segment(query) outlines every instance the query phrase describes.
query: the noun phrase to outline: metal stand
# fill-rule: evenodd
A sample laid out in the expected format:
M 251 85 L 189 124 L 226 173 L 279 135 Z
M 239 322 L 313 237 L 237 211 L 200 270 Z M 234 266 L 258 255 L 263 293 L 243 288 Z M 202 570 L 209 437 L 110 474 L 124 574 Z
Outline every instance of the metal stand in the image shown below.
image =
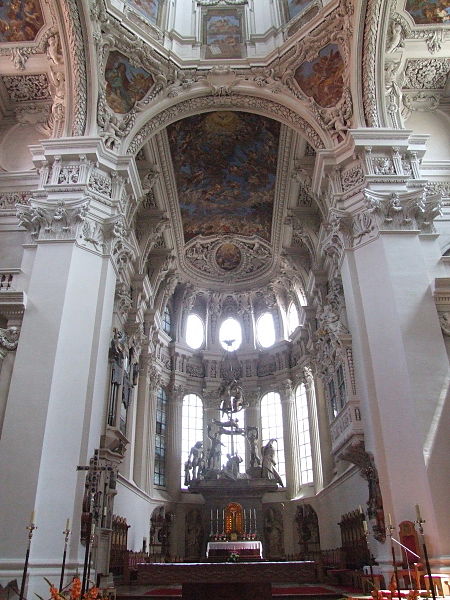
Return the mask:
M 431 571 L 425 538 L 424 534 L 423 525 L 426 521 L 421 518 L 417 507 L 416 507 L 418 519 L 415 522 L 418 526 L 422 541 L 423 550 L 429 583 L 431 590 L 433 600 L 436 600 L 436 595 L 434 585 L 432 578 Z
M 391 523 L 387 528 L 387 531 L 391 541 L 392 562 L 397 589 L 397 593 L 399 600 L 401 600 L 401 591 L 398 577 L 398 573 L 395 556 L 395 550 L 392 538 L 392 533 L 394 530 L 394 528 Z
M 64 546 L 62 562 L 60 580 L 59 588 L 59 592 L 61 592 L 63 588 L 63 584 L 65 569 L 67 550 L 68 541 L 71 531 L 68 524 L 67 524 L 65 530 L 61 533 L 63 533 L 65 537 L 64 542 Z
M 28 531 L 28 544 L 26 553 L 24 566 L 20 591 L 19 600 L 23 600 L 27 575 L 29 558 L 30 552 L 31 542 L 33 535 L 34 530 L 38 528 L 34 523 L 32 518 L 32 522 L 26 528 Z

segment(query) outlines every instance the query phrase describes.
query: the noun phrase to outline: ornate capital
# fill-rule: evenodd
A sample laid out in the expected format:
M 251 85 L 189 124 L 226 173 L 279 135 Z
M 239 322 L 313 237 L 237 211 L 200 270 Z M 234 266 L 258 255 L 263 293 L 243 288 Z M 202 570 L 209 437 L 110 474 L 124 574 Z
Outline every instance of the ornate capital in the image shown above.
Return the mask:
M 33 239 L 42 240 L 64 240 L 76 238 L 79 224 L 85 220 L 86 214 L 90 203 L 83 198 L 81 201 L 71 202 L 65 202 L 61 200 L 54 204 L 47 203 L 45 205 L 34 203 L 30 206 L 20 204 L 16 205 L 19 224 L 29 231 Z
M 374 217 L 374 223 L 379 231 L 402 231 L 421 230 L 425 232 L 433 232 L 433 221 L 440 213 L 441 202 L 438 194 L 427 195 L 423 188 L 409 192 L 401 192 L 387 193 L 377 192 L 370 190 L 365 190 L 366 204 L 368 213 Z
M 0 358 L 3 359 L 6 357 L 8 351 L 14 351 L 17 349 L 20 332 L 20 328 L 13 326 L 6 328 L 0 328 Z

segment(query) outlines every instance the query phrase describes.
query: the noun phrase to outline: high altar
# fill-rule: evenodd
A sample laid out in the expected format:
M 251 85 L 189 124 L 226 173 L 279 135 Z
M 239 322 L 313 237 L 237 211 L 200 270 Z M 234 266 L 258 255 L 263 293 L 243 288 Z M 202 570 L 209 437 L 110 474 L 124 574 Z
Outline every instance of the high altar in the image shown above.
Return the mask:
M 224 379 L 218 393 L 218 408 L 221 414 L 221 419 L 213 419 L 208 426 L 208 437 L 212 442 L 204 455 L 201 441 L 195 444 L 185 465 L 185 482 L 191 493 L 201 494 L 204 499 L 202 518 L 204 531 L 209 532 L 203 544 L 201 555 L 211 561 L 246 560 L 260 560 L 264 558 L 263 541 L 263 532 L 271 529 L 263 519 L 263 496 L 268 492 L 275 492 L 283 483 L 276 469 L 276 450 L 274 446 L 275 439 L 269 440 L 259 453 L 258 432 L 256 427 L 240 428 L 235 414 L 244 410 L 247 405 L 237 375 L 234 371 L 232 357 L 224 361 Z M 244 436 L 250 451 L 250 465 L 244 474 L 240 472 L 241 458 L 236 451 L 236 436 Z M 221 436 L 228 436 L 231 450 L 227 455 L 228 460 L 225 466 L 221 466 Z M 275 550 L 270 558 L 277 558 Z

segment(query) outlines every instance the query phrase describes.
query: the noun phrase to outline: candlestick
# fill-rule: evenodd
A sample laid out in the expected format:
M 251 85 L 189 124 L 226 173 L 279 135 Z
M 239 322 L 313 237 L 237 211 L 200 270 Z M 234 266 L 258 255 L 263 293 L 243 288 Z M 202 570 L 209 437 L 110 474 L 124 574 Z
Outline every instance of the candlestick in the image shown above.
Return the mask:
M 392 514 L 388 513 L 388 521 L 389 527 L 392 527 L 392 522 L 391 515 Z
M 418 522 L 422 520 L 421 517 L 420 508 L 418 504 L 415 505 L 416 515 L 417 519 L 416 519 Z
M 216 534 L 218 537 L 219 533 L 219 510 L 217 507 L 216 512 Z
M 33 510 L 31 517 L 31 523 L 26 528 L 28 531 L 28 542 L 25 559 L 21 585 L 19 600 L 23 600 L 28 567 L 30 551 L 31 543 L 34 530 L 38 528 L 35 524 L 35 510 Z
M 256 524 L 257 523 L 256 518 L 256 508 L 254 508 L 254 531 L 255 535 L 257 533 L 257 529 Z
M 363 514 L 364 514 L 363 511 L 362 507 L 360 504 L 358 508 L 360 513 Z
M 70 520 L 71 519 L 67 518 L 66 523 L 66 529 L 62 532 L 65 537 L 64 540 L 64 545 L 61 569 L 59 592 L 61 592 L 63 588 L 63 585 L 65 569 L 67 550 L 68 541 L 70 533 L 71 533 L 70 528 Z
M 367 522 L 364 518 L 363 523 L 363 527 L 364 533 L 368 533 L 368 527 Z

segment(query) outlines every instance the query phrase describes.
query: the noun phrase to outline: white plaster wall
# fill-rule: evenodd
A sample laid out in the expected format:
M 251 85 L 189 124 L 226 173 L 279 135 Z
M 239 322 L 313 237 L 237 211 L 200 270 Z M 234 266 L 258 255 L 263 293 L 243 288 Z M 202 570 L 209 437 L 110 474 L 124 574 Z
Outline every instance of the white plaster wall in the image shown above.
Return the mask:
M 154 509 L 159 504 L 153 503 L 136 489 L 134 490 L 119 478 L 117 488 L 118 493 L 114 502 L 114 514 L 118 515 L 122 517 L 126 517 L 128 525 L 130 525 L 128 532 L 128 549 L 136 551 L 142 550 L 143 537 L 146 537 L 149 543 L 150 521 L 151 515 Z
M 427 145 L 427 149 L 423 159 L 425 161 L 437 161 L 450 160 L 450 119 L 447 115 L 440 111 L 430 112 L 424 112 L 414 111 L 405 123 L 405 127 L 412 130 L 416 134 L 426 134 L 432 137 Z

